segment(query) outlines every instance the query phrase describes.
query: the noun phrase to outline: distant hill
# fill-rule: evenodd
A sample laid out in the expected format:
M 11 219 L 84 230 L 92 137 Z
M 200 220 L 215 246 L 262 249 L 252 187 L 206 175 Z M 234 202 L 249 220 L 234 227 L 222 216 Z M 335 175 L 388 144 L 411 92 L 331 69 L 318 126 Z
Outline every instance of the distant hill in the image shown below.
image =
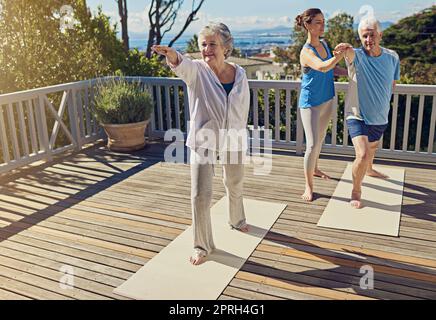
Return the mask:
M 243 31 L 236 31 L 233 33 L 238 34 L 243 34 L 272 35 L 290 35 L 293 29 L 289 26 L 278 26 L 273 28 L 255 29 Z
M 394 24 L 395 23 L 387 21 L 385 22 L 380 22 L 381 27 L 383 31 L 388 28 Z M 354 30 L 356 30 L 357 31 L 359 23 L 354 23 L 353 26 Z
M 278 27 L 263 29 L 255 29 L 243 31 L 238 31 L 234 33 L 236 34 L 247 34 L 268 35 L 288 35 L 292 33 L 293 29 L 293 27 L 287 26 L 276 26 Z M 382 29 L 383 30 L 384 30 L 393 25 L 395 23 L 388 21 L 384 21 L 386 22 L 380 22 Z M 355 23 L 353 26 L 356 31 L 358 27 L 358 23 Z
M 411 62 L 415 62 L 428 63 L 432 64 L 436 63 L 436 52 L 435 48 L 436 38 L 436 6 L 433 6 L 414 15 L 402 19 L 395 24 L 386 29 L 383 34 L 383 45 L 396 51 L 402 60 L 408 60 Z
M 253 29 L 241 31 L 234 31 L 233 34 L 246 35 L 271 36 L 275 36 L 280 35 L 286 36 L 291 34 L 294 28 L 290 26 L 285 26 L 281 25 L 276 27 L 271 28 L 267 28 Z M 148 32 L 141 33 L 133 32 L 129 32 L 130 39 L 148 39 Z M 395 23 L 387 21 L 385 22 L 381 22 L 382 30 L 386 29 Z M 191 38 L 194 34 L 187 34 L 187 33 L 182 36 Z M 357 30 L 359 24 L 354 24 L 354 29 Z M 168 34 L 167 37 L 171 38 L 173 35 Z

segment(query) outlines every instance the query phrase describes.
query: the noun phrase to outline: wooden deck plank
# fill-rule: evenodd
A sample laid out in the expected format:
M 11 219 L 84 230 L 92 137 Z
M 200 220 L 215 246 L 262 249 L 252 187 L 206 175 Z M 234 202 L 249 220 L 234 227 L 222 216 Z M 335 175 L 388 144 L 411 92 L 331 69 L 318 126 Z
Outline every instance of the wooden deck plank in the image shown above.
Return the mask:
M 130 155 L 108 151 L 102 145 L 61 159 L 40 169 L 23 170 L 0 183 L 0 297 L 15 296 L 34 299 L 86 299 L 93 295 L 109 299 L 120 298 L 110 291 L 129 277 L 191 224 L 190 191 L 190 171 L 188 165 L 163 163 L 163 145 L 157 144 Z M 329 180 L 315 179 L 318 196 L 310 205 L 299 199 L 304 181 L 302 157 L 284 152 L 274 155 L 271 176 L 253 177 L 252 165 L 247 165 L 244 186 L 244 196 L 266 201 L 288 203 L 287 208 L 253 254 L 220 296 L 219 300 L 234 299 L 433 299 L 436 291 L 436 183 L 432 177 L 436 166 L 419 166 L 403 162 L 389 164 L 396 166 L 406 166 L 406 171 L 400 234 L 399 238 L 320 228 L 316 224 L 331 196 L 350 158 L 322 157 L 319 166 L 333 177 Z M 62 265 L 72 265 L 77 272 L 78 286 L 76 293 L 60 291 L 55 281 Z M 359 268 L 364 262 L 373 267 L 376 274 L 376 288 L 367 292 L 359 288 Z M 225 194 L 222 178 L 222 167 L 217 164 L 213 181 L 213 204 Z M 21 275 L 22 280 L 12 279 Z
M 240 288 L 229 285 L 224 291 L 223 293 L 227 295 L 239 298 L 245 300 L 284 300 L 284 298 L 277 297 L 258 292 L 248 290 L 240 289 Z
M 126 279 L 142 265 L 148 261 L 148 259 L 133 259 L 133 257 L 127 254 L 117 254 L 118 252 L 107 250 L 101 248 L 83 244 L 73 243 L 67 240 L 60 238 L 26 231 L 19 234 L 14 235 L 7 240 L 3 240 L 2 246 L 28 253 L 37 254 L 43 257 L 48 255 L 57 261 L 79 266 L 83 266 L 88 269 L 108 275 L 112 275 L 122 279 Z
M 289 290 L 323 297 L 331 299 L 354 300 L 374 300 L 363 296 L 360 296 L 350 292 L 343 292 L 330 289 L 319 286 L 305 285 L 292 281 L 284 279 L 281 279 L 276 276 L 272 277 L 268 275 L 262 275 L 262 269 L 258 267 L 254 267 L 247 264 L 234 276 L 238 279 L 262 283 L 280 288 Z
M 279 300 L 283 299 L 298 300 L 330 300 L 330 299 L 300 292 L 287 290 L 282 288 L 269 285 L 263 283 L 255 282 L 234 278 L 228 286 L 238 290 L 238 297 L 246 298 L 244 296 L 251 296 L 254 291 L 266 297 L 261 299 L 270 300 Z
M 28 278 L 31 284 L 36 284 L 41 283 L 40 285 L 45 287 L 49 286 L 53 291 L 77 299 L 114 299 L 117 297 L 111 291 L 115 288 L 83 279 L 74 274 L 74 286 L 69 289 L 63 289 L 59 286 L 63 275 L 59 270 L 54 270 L 37 265 L 37 264 L 25 262 L 4 256 L 0 256 L 0 274 L 5 275 L 5 269 L 7 273 L 17 277 L 15 279 L 22 281 Z
M 304 255 L 295 255 L 291 257 L 307 258 L 307 262 L 305 266 L 293 264 L 288 260 L 282 259 L 277 254 L 278 260 L 271 260 L 270 258 L 254 256 L 248 259 L 258 265 L 263 265 L 293 273 L 299 276 L 309 275 L 313 277 L 334 281 L 338 281 L 345 285 L 353 286 L 360 294 L 365 290 L 359 290 L 361 277 L 360 268 L 366 264 L 362 263 L 351 263 L 347 260 L 333 259 L 328 259 L 332 263 L 324 269 L 320 269 L 313 266 L 312 261 L 324 261 L 321 256 L 316 258 L 302 254 Z M 404 282 L 400 284 L 389 281 L 389 277 L 385 276 L 383 280 L 379 277 L 382 273 L 386 273 L 386 268 L 383 269 L 378 266 L 372 264 L 370 265 L 374 270 L 375 279 L 373 288 L 381 292 L 378 298 L 382 297 L 386 297 L 386 292 L 399 294 L 402 298 L 404 293 L 415 298 L 428 299 L 432 299 L 436 297 L 436 285 L 434 282 L 432 290 L 426 290 L 407 286 Z M 398 273 L 394 275 L 413 278 L 410 274 Z M 354 270 L 354 272 L 344 272 L 343 269 L 344 266 Z M 372 290 L 364 292 L 370 295 L 374 293 Z M 421 280 L 426 281 L 425 276 Z
M 29 283 L 22 282 L 0 275 L 0 288 L 13 293 L 27 297 L 31 299 L 42 300 L 51 300 L 49 299 L 58 300 L 71 300 L 73 299 L 59 294 L 39 287 L 32 284 L 27 284 Z
M 320 270 L 324 270 L 327 272 L 348 274 L 349 275 L 358 275 L 363 276 L 360 273 L 360 268 L 366 264 L 363 263 L 357 264 L 349 267 L 348 263 L 344 263 L 336 262 L 330 259 L 323 260 L 319 260 L 303 257 L 299 257 L 288 255 L 282 255 L 274 253 L 257 250 L 253 253 L 252 257 L 258 257 L 305 267 L 311 267 Z M 435 284 L 419 280 L 407 278 L 390 274 L 385 274 L 378 271 L 375 279 L 390 283 L 405 285 L 412 288 L 421 288 L 435 293 L 436 289 Z M 368 261 L 366 265 L 372 265 L 372 261 Z
M 31 300 L 30 298 L 13 292 L 2 289 L 0 289 L 0 300 Z
M 30 263 L 50 269 L 59 271 L 61 267 L 66 265 L 70 266 L 74 268 L 75 275 L 84 279 L 90 280 L 97 283 L 103 284 L 114 287 L 120 286 L 125 279 L 118 278 L 111 275 L 107 275 L 102 273 L 91 270 L 86 269 L 85 266 L 80 267 L 76 265 L 68 264 L 57 261 L 52 259 L 52 257 L 46 256 L 42 257 L 34 254 L 10 249 L 4 246 L 0 247 L 0 255 L 3 256 L 13 258 L 19 261 Z

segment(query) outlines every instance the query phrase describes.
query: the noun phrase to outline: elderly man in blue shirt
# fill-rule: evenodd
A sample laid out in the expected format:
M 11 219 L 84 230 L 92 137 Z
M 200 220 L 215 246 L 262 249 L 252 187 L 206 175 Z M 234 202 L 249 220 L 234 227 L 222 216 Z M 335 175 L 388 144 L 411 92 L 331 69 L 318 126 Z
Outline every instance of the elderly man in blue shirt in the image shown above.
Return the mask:
M 366 17 L 360 22 L 358 30 L 362 48 L 353 49 L 349 44 L 339 44 L 335 50 L 346 50 L 346 60 L 349 71 L 350 82 L 354 81 L 355 86 L 349 86 L 355 92 L 348 92 L 351 98 L 346 101 L 345 115 L 348 128 L 355 150 L 356 158 L 353 164 L 353 187 L 350 204 L 354 208 L 362 208 L 361 193 L 362 182 L 365 175 L 383 178 L 388 178 L 384 174 L 377 171 L 372 167 L 373 160 L 381 138 L 388 125 L 388 118 L 390 107 L 390 102 L 396 80 L 400 78 L 400 62 L 397 52 L 380 46 L 382 35 L 380 23 L 373 17 Z

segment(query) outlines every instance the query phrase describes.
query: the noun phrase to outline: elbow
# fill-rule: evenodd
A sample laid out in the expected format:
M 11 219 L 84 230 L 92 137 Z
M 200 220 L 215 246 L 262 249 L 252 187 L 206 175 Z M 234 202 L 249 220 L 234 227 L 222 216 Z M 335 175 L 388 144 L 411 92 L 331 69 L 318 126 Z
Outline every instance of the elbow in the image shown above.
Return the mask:
M 321 67 L 317 70 L 323 73 L 328 73 L 326 72 L 330 71 L 330 69 L 326 67 Z
M 329 72 L 332 68 L 333 70 L 332 66 L 330 66 L 326 64 L 321 64 L 319 65 L 317 70 L 323 73 L 326 73 Z

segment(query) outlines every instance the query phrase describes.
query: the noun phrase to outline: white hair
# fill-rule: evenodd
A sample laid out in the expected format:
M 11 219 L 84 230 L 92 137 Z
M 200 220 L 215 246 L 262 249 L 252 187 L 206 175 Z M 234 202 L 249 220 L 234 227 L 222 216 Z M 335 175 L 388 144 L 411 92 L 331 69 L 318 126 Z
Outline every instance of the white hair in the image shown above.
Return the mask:
M 363 17 L 359 24 L 358 29 L 359 34 L 361 34 L 361 30 L 366 29 L 376 29 L 378 33 L 381 33 L 382 31 L 380 23 L 374 16 Z
M 225 58 L 227 59 L 232 54 L 234 44 L 232 36 L 229 29 L 225 24 L 221 23 L 210 23 L 204 27 L 199 33 L 198 38 L 198 45 L 201 52 L 201 39 L 206 36 L 220 35 L 221 40 L 222 44 L 226 50 L 225 51 Z

